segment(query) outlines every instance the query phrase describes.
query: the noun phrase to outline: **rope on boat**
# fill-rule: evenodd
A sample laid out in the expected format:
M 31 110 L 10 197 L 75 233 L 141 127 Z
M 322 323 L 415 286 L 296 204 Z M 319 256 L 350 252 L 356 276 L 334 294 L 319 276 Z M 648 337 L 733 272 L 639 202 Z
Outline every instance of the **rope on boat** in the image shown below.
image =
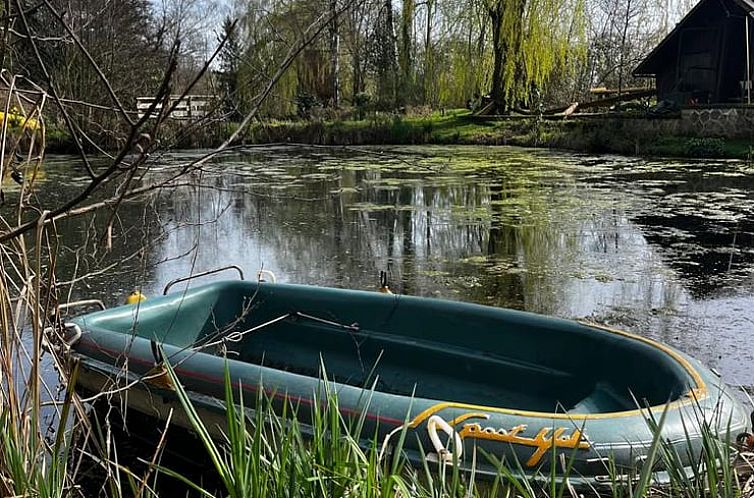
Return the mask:
M 62 334 L 58 334 L 58 329 L 54 327 L 47 327 L 43 329 L 42 340 L 42 346 L 49 351 L 69 352 L 72 347 L 82 337 L 82 329 L 76 324 L 72 322 L 66 322 L 62 324 L 63 332 Z M 53 337 L 58 339 L 59 344 L 53 344 L 51 340 Z M 73 330 L 73 334 L 69 337 L 66 336 L 66 331 Z
M 293 315 L 310 320 L 317 322 L 344 329 L 354 331 L 360 331 L 360 327 L 358 323 L 354 322 L 352 325 L 347 325 L 314 316 L 299 312 L 294 312 Z
M 286 314 L 273 319 L 249 329 L 242 331 L 231 332 L 226 335 L 223 335 L 220 339 L 192 348 L 196 351 L 213 346 L 220 345 L 226 342 L 239 342 L 246 335 L 255 332 L 292 316 L 292 313 L 286 313 Z
M 196 341 L 193 345 L 185 347 L 171 354 L 170 358 L 181 352 L 190 349 L 190 353 L 172 365 L 174 368 L 179 366 L 184 362 L 203 349 L 219 345 L 223 345 L 227 342 L 238 342 L 246 335 L 260 330 L 268 326 L 283 320 L 292 316 L 292 312 L 278 317 L 244 331 L 226 333 L 219 331 L 212 335 L 220 339 L 205 343 L 201 343 L 201 341 Z M 156 361 L 155 366 L 159 365 L 164 360 L 160 360 L 155 356 Z M 153 347 L 153 356 L 154 352 L 155 344 Z
M 299 312 L 295 312 L 294 315 L 298 317 L 310 320 L 352 332 L 360 332 L 360 327 L 356 321 L 350 325 L 347 325 L 333 321 L 317 317 Z M 366 339 L 367 338 L 362 339 L 360 343 L 353 334 L 349 334 L 354 342 L 356 349 L 357 356 L 362 372 L 366 371 L 365 370 L 364 364 L 361 353 L 361 346 Z
M 396 434 L 408 428 L 410 424 L 407 422 L 400 425 L 391 430 L 385 437 L 383 440 L 377 459 L 378 463 L 382 461 L 386 453 L 389 446 L 390 439 Z
M 266 282 L 265 278 L 265 275 L 269 277 L 271 283 L 276 283 L 276 277 L 274 273 L 272 271 L 264 269 L 260 269 L 257 273 L 257 281 L 261 283 L 262 282 Z
M 247 335 L 258 331 L 276 323 L 291 317 L 297 317 L 321 323 L 351 331 L 359 331 L 361 327 L 356 323 L 347 325 L 303 313 L 299 312 L 290 312 L 251 328 L 243 331 L 231 332 L 227 333 L 221 332 L 214 334 L 217 339 L 206 343 L 202 343 L 198 341 L 191 346 L 191 354 L 177 362 L 174 367 L 185 361 L 195 354 L 203 349 L 222 345 L 228 342 L 239 342 Z

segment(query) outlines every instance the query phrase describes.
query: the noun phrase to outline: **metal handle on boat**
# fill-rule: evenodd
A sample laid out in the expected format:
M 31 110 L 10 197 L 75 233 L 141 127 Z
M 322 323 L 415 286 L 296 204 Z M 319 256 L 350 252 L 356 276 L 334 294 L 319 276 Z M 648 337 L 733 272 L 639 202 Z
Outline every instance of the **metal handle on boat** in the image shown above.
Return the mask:
M 107 309 L 102 300 L 96 299 L 87 299 L 61 304 L 57 305 L 57 310 L 60 311 L 78 307 L 92 306 L 94 305 L 98 306 L 102 310 Z
M 62 340 L 68 348 L 72 347 L 82 336 L 82 330 L 76 323 L 67 322 L 63 324 L 65 329 L 73 329 L 74 333 L 72 337 Z
M 172 280 L 166 285 L 163 291 L 163 295 L 167 294 L 169 289 L 174 285 L 182 282 L 205 276 L 229 270 L 233 270 L 237 271 L 239 275 L 241 280 L 244 280 L 244 275 L 243 271 L 238 265 L 234 265 L 227 266 L 203 272 Z
M 62 329 L 67 330 L 73 329 L 73 335 L 68 338 L 62 338 L 61 342 L 67 352 L 75 344 L 76 344 L 82 335 L 82 330 L 77 324 L 70 322 L 65 322 Z M 48 327 L 43 330 L 43 345 L 47 350 L 54 351 L 60 351 L 60 346 L 55 346 L 49 342 L 49 338 L 55 330 L 54 327 Z

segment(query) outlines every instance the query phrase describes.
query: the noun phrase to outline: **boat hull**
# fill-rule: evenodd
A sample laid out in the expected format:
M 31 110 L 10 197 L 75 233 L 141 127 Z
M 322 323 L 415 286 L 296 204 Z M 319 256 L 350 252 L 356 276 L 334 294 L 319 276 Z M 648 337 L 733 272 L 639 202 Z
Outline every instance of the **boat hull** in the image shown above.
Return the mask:
M 423 465 L 427 459 L 435 466 L 455 466 L 483 477 L 499 475 L 498 461 L 523 478 L 546 478 L 554 474 L 562 479 L 567 466 L 571 485 L 598 488 L 612 485 L 615 480 L 632 480 L 637 474 L 657 434 L 652 425 L 662 420 L 661 435 L 667 448 L 672 448 L 684 466 L 691 468 L 703 453 L 703 427 L 721 440 L 730 441 L 747 428 L 748 416 L 721 380 L 694 359 L 666 346 L 621 332 L 594 328 L 594 334 L 615 334 L 618 339 L 634 341 L 656 348 L 689 375 L 689 390 L 669 402 L 643 408 L 637 399 L 636 408 L 589 412 L 589 406 L 600 406 L 601 400 L 611 396 L 599 383 L 578 403 L 566 409 L 547 412 L 495 405 L 495 398 L 484 404 L 442 397 L 442 389 L 435 389 L 439 396 L 411 395 L 381 391 L 377 382 L 360 386 L 328 379 L 326 369 L 319 377 L 231 359 L 165 342 L 160 345 L 212 435 L 220 438 L 226 423 L 224 409 L 226 367 L 236 392 L 242 393 L 244 406 L 253 411 L 260 399 L 268 399 L 276 410 L 294 413 L 304 429 L 311 421 L 312 408 L 323 403 L 329 393 L 336 393 L 339 411 L 346 417 L 364 418 L 363 434 L 369 435 L 363 444 L 394 444 L 400 431 L 407 430 L 403 450 L 414 465 Z M 77 321 L 85 332 L 72 349 L 81 366 L 80 387 L 93 394 L 113 389 L 113 384 L 130 388 L 118 391 L 130 407 L 164 421 L 172 408 L 175 423 L 190 429 L 174 391 L 154 373 L 154 340 L 87 325 L 86 317 Z M 455 307 L 471 312 L 481 310 L 494 314 L 489 308 L 453 303 Z M 653 467 L 657 481 L 667 480 L 660 461 Z M 353 298 L 353 291 L 327 291 L 345 299 Z M 438 364 L 437 369 L 452 367 Z M 125 308 L 133 313 L 137 308 Z

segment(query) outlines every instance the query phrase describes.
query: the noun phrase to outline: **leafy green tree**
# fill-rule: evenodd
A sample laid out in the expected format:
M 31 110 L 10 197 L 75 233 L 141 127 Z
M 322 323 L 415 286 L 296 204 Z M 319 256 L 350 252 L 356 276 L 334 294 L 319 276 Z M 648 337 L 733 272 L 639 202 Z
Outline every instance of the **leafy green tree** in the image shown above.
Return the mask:
M 491 80 L 490 95 L 497 111 L 502 112 L 519 102 L 528 102 L 533 90 L 545 88 L 552 75 L 557 71 L 571 71 L 583 54 L 583 46 L 581 42 L 583 7 L 581 0 L 573 4 L 566 0 L 483 0 L 491 22 L 493 65 Z

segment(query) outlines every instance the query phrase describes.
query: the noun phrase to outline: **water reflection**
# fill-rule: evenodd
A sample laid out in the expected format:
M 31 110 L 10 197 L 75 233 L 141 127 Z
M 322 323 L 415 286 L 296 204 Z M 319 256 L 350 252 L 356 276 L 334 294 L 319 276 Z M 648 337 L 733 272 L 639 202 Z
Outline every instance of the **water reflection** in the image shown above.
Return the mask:
M 195 187 L 163 192 L 144 202 L 125 204 L 120 212 L 112 251 L 101 247 L 102 219 L 78 219 L 60 228 L 69 247 L 85 247 L 62 255 L 60 267 L 71 276 L 127 260 L 75 287 L 74 293 L 99 294 L 114 303 L 136 285 L 155 295 L 174 277 L 234 263 L 252 275 L 261 267 L 273 271 L 280 281 L 374 290 L 379 270 L 389 269 L 392 288 L 401 293 L 466 300 L 573 318 L 591 318 L 664 340 L 720 369 L 730 383 L 754 385 L 754 372 L 745 367 L 754 359 L 750 349 L 741 347 L 754 339 L 754 309 L 751 305 L 754 252 L 754 173 L 742 164 L 729 162 L 684 164 L 640 161 L 616 157 L 589 157 L 506 148 L 393 148 L 377 156 L 377 149 L 339 151 L 277 148 L 224 158 L 194 178 Z M 165 166 L 178 158 L 165 157 Z

